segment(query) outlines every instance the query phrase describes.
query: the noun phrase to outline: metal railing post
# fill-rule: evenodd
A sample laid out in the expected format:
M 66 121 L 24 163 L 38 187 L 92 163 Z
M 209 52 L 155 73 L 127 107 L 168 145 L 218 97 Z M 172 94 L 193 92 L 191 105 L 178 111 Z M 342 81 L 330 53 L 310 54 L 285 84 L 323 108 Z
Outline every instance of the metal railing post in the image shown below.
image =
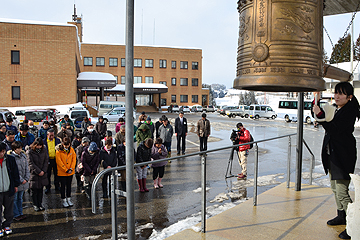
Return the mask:
M 201 232 L 204 233 L 205 233 L 206 229 L 206 159 L 205 154 L 202 154 L 201 159 L 201 173 L 202 171 L 201 178 L 202 195 L 201 206 L 202 204 L 201 219 Z
M 127 216 L 127 236 L 128 240 L 135 240 L 135 208 L 134 185 L 133 173 L 134 169 L 134 150 L 133 141 L 134 131 L 133 126 L 134 96 L 133 81 L 134 59 L 134 0 L 126 0 L 126 29 L 125 66 L 125 86 L 126 90 L 125 97 L 125 114 L 126 112 L 125 121 L 125 137 L 127 145 L 125 149 L 126 153 L 126 190 L 127 188 L 126 198 L 127 208 L 126 206 Z
M 310 169 L 310 180 L 309 178 L 310 183 L 308 184 L 312 185 L 313 178 L 312 174 L 313 176 L 313 172 L 314 166 L 315 158 L 312 154 L 312 157 Z
M 291 187 L 290 186 L 290 182 L 291 166 L 291 136 L 289 136 L 288 147 L 288 152 L 287 167 L 287 188 Z
M 254 172 L 254 196 L 253 205 L 256 206 L 257 206 L 257 186 L 258 170 L 258 146 L 256 142 L 255 145 L 255 155 Z
M 304 108 L 304 93 L 299 91 L 298 96 L 298 102 L 297 131 L 297 137 L 296 166 L 295 191 L 301 191 L 302 168 L 303 145 L 302 143 L 303 141 L 303 136 Z
M 117 213 L 117 196 L 115 193 L 115 179 L 116 179 L 115 175 L 116 171 L 112 171 L 111 178 L 111 209 L 112 235 L 112 240 L 117 239 L 118 234 Z

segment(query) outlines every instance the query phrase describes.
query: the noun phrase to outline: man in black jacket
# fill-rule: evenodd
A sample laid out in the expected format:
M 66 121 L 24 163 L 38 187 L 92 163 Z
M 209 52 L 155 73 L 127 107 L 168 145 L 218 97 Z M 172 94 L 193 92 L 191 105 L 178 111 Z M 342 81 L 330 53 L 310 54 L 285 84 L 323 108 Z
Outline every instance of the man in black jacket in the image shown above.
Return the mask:
M 12 233 L 10 226 L 13 220 L 14 195 L 17 189 L 20 184 L 20 179 L 18 170 L 16 162 L 14 157 L 6 154 L 6 144 L 2 142 L 0 144 L 0 206 L 0 216 L 4 215 L 3 216 L 4 220 L 2 223 L 0 230 L 0 237 L 4 237 L 4 233 L 8 235 Z
M 177 155 L 180 155 L 180 144 L 182 145 L 181 148 L 182 153 L 184 156 L 185 152 L 185 142 L 188 130 L 187 125 L 187 120 L 184 116 L 184 112 L 182 110 L 179 114 L 179 118 L 178 116 L 175 120 L 175 135 L 177 138 Z
M 100 135 L 95 131 L 94 126 L 95 125 L 91 124 L 87 127 L 87 129 L 84 133 L 84 137 L 87 137 L 90 141 L 91 142 L 95 142 L 97 146 L 100 146 Z
M 104 169 L 112 168 L 117 166 L 117 155 L 115 147 L 113 147 L 113 144 L 112 139 L 107 139 L 105 142 L 105 146 L 101 148 L 99 155 L 100 157 L 100 161 L 102 161 L 102 166 L 103 164 Z M 107 185 L 109 188 L 109 192 L 111 189 L 111 184 L 110 180 L 108 183 L 108 177 L 110 177 L 112 173 L 105 173 L 103 177 L 102 185 L 103 193 L 103 198 L 107 198 L 108 196 Z

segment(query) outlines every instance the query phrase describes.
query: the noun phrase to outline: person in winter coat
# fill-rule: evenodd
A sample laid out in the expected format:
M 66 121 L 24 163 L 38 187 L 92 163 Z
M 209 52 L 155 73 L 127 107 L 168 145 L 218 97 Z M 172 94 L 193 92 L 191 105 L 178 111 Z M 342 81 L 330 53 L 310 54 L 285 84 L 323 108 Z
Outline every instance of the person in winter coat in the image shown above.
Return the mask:
M 57 171 L 58 177 L 60 184 L 60 190 L 63 207 L 67 208 L 73 206 L 71 199 L 71 185 L 74 173 L 75 173 L 76 161 L 76 154 L 74 150 L 71 146 L 71 138 L 65 137 L 57 147 L 56 145 L 56 155 Z M 65 194 L 66 191 L 66 196 Z
M 18 132 L 18 130 L 16 126 L 12 125 L 13 121 L 14 120 L 10 117 L 9 116 L 6 120 L 6 125 L 7 131 L 10 130 L 14 131 L 15 134 L 19 133 Z
M 126 148 L 125 150 L 126 145 L 125 138 L 124 138 L 122 143 L 117 146 L 117 154 L 118 166 L 125 166 L 126 164 Z M 126 169 L 122 170 L 120 170 L 119 173 L 121 174 L 120 178 L 120 182 L 121 184 L 122 190 L 126 192 Z M 134 149 L 134 157 L 136 156 L 135 151 Z
M 1 124 L 0 127 L 0 142 L 4 141 L 6 137 L 6 130 L 7 132 L 6 126 L 5 124 Z
M 14 196 L 14 207 L 13 211 L 14 215 L 14 220 L 19 221 L 25 219 L 26 217 L 23 213 L 23 209 L 22 205 L 23 201 L 23 195 L 25 191 L 29 188 L 29 185 L 30 173 L 28 165 L 27 157 L 25 153 L 22 149 L 22 143 L 18 141 L 15 141 L 12 145 L 12 150 L 8 150 L 8 155 L 12 155 L 15 159 L 18 168 L 20 181 L 20 184 L 17 191 Z
M 166 116 L 167 115 L 162 115 L 159 119 L 155 124 L 155 132 L 156 130 L 155 138 L 159 138 L 160 137 L 159 128 L 162 124 L 164 118 L 165 120 Z
M 204 112 L 202 115 L 202 119 L 199 120 L 197 124 L 197 134 L 199 138 L 200 142 L 200 151 L 206 151 L 207 149 L 207 141 L 210 134 L 210 122 L 207 118 L 206 120 L 206 115 Z
M 48 160 L 48 152 L 44 145 L 43 140 L 38 137 L 30 146 L 29 150 L 27 151 L 30 173 L 30 178 L 29 185 L 30 183 L 31 196 L 33 203 L 35 211 L 41 211 L 46 209 L 42 206 L 43 192 L 43 187 L 49 184 L 47 176 Z
M 100 161 L 102 161 L 103 167 L 105 169 L 111 168 L 117 166 L 117 156 L 116 149 L 113 145 L 112 139 L 107 139 L 105 142 L 105 146 L 101 148 L 99 155 L 100 157 Z M 111 188 L 111 182 L 107 180 L 111 175 L 111 173 L 106 173 L 103 177 L 102 185 L 103 193 L 103 198 L 107 198 L 108 196 L 108 189 L 110 192 Z
M 84 117 L 82 122 L 81 125 L 82 134 L 84 134 L 88 127 L 91 123 L 88 117 Z
M 180 149 L 183 155 L 185 154 L 185 146 L 186 142 L 185 139 L 187 135 L 188 129 L 187 120 L 184 116 L 184 112 L 182 111 L 180 111 L 179 115 L 180 116 L 175 119 L 175 133 L 177 140 L 177 154 L 179 157 L 180 153 Z
M 117 144 L 116 143 L 115 140 L 112 136 L 112 132 L 108 130 L 106 133 L 106 134 L 105 138 L 101 140 L 101 147 L 105 146 L 105 142 L 109 139 L 111 140 L 113 145 Z
M 145 141 L 141 142 L 137 149 L 136 159 L 136 163 L 140 163 L 150 161 L 151 159 L 151 151 L 153 143 L 153 141 L 151 138 L 147 138 Z M 146 188 L 147 167 L 147 165 L 143 165 L 145 166 L 138 166 L 136 167 L 137 179 L 139 187 L 140 192 L 146 192 L 150 191 Z
M 239 164 L 240 165 L 242 169 L 242 173 L 238 174 L 238 177 L 237 177 L 239 180 L 244 179 L 246 179 L 247 175 L 247 163 L 248 149 L 250 149 L 250 145 L 242 145 L 244 146 L 239 146 L 238 158 Z M 238 142 L 238 144 L 242 144 L 245 143 L 250 142 L 250 132 L 246 129 L 244 128 L 242 123 L 239 122 L 236 126 L 238 130 L 236 139 Z
M 139 146 L 141 142 L 147 140 L 145 139 L 151 138 L 151 133 L 150 129 L 146 124 L 142 124 L 137 130 L 136 133 L 136 137 L 137 145 Z
M 38 131 L 39 131 L 37 127 L 38 126 L 35 126 L 33 121 L 31 120 L 29 120 L 28 125 L 29 129 L 29 133 L 33 134 L 34 136 L 34 138 L 38 136 Z
M 66 137 L 72 138 L 72 132 L 69 128 L 68 130 L 65 123 L 61 125 L 61 130 L 57 133 L 56 137 L 59 137 L 57 138 L 62 139 Z
M 61 119 L 61 121 L 59 123 L 60 128 L 63 124 L 65 124 L 69 122 L 72 128 L 76 127 L 74 126 L 74 122 L 68 117 L 70 116 L 66 114 L 66 116 L 65 114 L 63 119 Z
M 45 139 L 47 136 L 47 132 L 50 128 L 49 122 L 48 121 L 44 121 L 43 124 L 43 125 L 39 131 L 38 132 L 38 137 L 43 138 L 41 139 Z
M 6 147 L 6 151 L 12 150 L 11 149 L 11 145 L 15 140 L 15 132 L 11 130 L 8 130 L 6 133 L 6 137 L 3 141 L 4 144 L 5 142 Z
M 154 133 L 155 127 L 152 121 L 151 120 L 150 116 L 148 116 L 145 122 L 145 124 L 149 127 L 151 134 L 151 138 L 154 139 Z
M 81 141 L 83 137 L 82 133 L 78 132 L 75 134 L 75 137 L 72 141 L 71 146 L 74 150 L 75 149 L 81 144 Z
M 57 126 L 56 125 L 54 120 L 50 120 L 52 121 L 49 121 L 49 128 L 54 130 L 55 135 L 56 137 L 59 131 Z
M 335 93 L 334 97 L 336 106 L 332 120 L 328 121 L 319 121 L 325 130 L 325 134 L 321 153 L 323 166 L 326 174 L 329 174 L 331 188 L 334 193 L 337 209 L 337 216 L 326 223 L 329 225 L 342 225 L 346 224 L 346 212 L 348 204 L 352 202 L 350 195 L 349 196 L 350 173 L 354 173 L 357 157 L 356 140 L 353 134 L 355 121 L 360 118 L 360 109 L 358 100 L 354 95 L 354 88 L 349 82 L 340 82 L 335 87 Z M 319 119 L 325 119 L 328 117 L 326 112 L 321 108 L 319 106 L 319 102 L 313 101 L 313 114 Z M 338 236 L 343 239 L 350 239 L 350 237 L 345 230 Z M 319 93 L 315 93 L 316 97 Z
M 167 160 L 159 163 L 154 163 L 152 164 L 153 172 L 154 189 L 162 188 L 164 186 L 161 183 L 162 179 L 164 175 L 165 165 L 167 164 Z M 165 159 L 167 156 L 167 151 L 165 147 L 162 143 L 162 139 L 158 137 L 155 141 L 154 145 L 152 147 L 151 156 L 152 160 Z
M 44 145 L 48 154 L 48 164 L 47 173 L 48 183 L 50 183 L 46 186 L 45 193 L 50 193 L 51 185 L 51 176 L 53 173 L 54 182 L 54 186 L 55 190 L 60 190 L 60 185 L 57 172 L 56 153 L 56 146 L 60 144 L 61 142 L 60 138 L 55 137 L 55 133 L 53 129 L 49 129 L 47 132 L 47 136 L 44 140 L 43 138 Z
M 138 127 L 140 127 L 144 122 L 145 124 L 145 122 L 147 118 L 147 116 L 144 111 L 139 115 L 138 122 Z
M 163 126 L 162 124 L 159 128 L 159 136 L 162 140 L 167 150 L 169 158 L 170 156 L 171 158 L 171 145 L 173 133 L 173 128 L 170 124 L 167 117 L 163 118 Z
M 23 147 L 24 151 L 26 147 L 31 145 L 34 141 L 35 139 L 34 135 L 29 132 L 29 127 L 26 125 L 21 125 L 20 127 L 20 131 L 15 136 L 15 141 L 20 141 L 22 143 Z
M 4 236 L 4 233 L 8 235 L 12 233 L 10 226 L 13 220 L 14 194 L 18 191 L 18 187 L 20 184 L 20 179 L 18 170 L 15 158 L 11 155 L 6 154 L 6 145 L 2 142 L 0 145 L 0 182 L 1 180 L 0 189 L 0 217 L 1 215 L 0 237 Z
M 125 125 L 125 121 L 124 118 L 120 118 L 119 117 L 118 122 L 116 125 L 115 131 L 116 133 L 120 131 L 120 127 L 123 125 Z
M 82 165 L 84 169 L 83 173 L 84 179 L 84 188 L 87 195 L 88 199 L 91 199 L 91 187 L 94 179 L 97 173 L 97 170 L 100 162 L 99 151 L 99 150 L 96 143 L 95 142 L 91 142 L 88 148 L 84 149 L 81 159 Z
M 83 181 L 81 180 L 81 176 L 83 172 L 83 168 L 79 169 L 80 162 L 82 167 L 81 158 L 82 154 L 84 150 L 84 149 L 88 147 L 90 143 L 90 141 L 87 137 L 83 137 L 80 145 L 76 148 L 75 152 L 76 152 L 77 159 L 75 171 L 75 175 L 77 182 L 77 187 L 83 187 Z
M 101 140 L 99 134 L 95 131 L 94 126 L 93 124 L 90 124 L 84 134 L 84 137 L 87 137 L 90 141 L 91 142 L 95 142 L 97 146 L 100 146 L 100 142 Z
M 103 116 L 99 116 L 98 121 L 95 126 L 95 129 L 98 134 L 99 134 L 101 140 L 102 139 L 105 137 L 107 130 L 107 125 L 104 121 Z

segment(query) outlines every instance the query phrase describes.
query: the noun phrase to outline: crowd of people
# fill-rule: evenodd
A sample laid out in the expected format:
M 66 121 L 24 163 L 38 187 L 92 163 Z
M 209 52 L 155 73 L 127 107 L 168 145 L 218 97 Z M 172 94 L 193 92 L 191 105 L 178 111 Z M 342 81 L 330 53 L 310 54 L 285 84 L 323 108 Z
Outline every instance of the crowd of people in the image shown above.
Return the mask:
M 68 208 L 74 205 L 71 199 L 73 174 L 75 177 L 77 186 L 91 200 L 91 187 L 95 177 L 101 166 L 105 169 L 125 165 L 126 148 L 125 133 L 125 120 L 121 117 L 115 128 L 115 136 L 108 130 L 103 118 L 99 117 L 98 121 L 94 126 L 88 119 L 84 119 L 81 132 L 74 132 L 74 124 L 67 114 L 57 125 L 52 121 L 43 121 L 40 130 L 30 121 L 25 120 L 19 125 L 19 129 L 12 124 L 12 119 L 8 118 L 5 124 L 0 124 L 0 199 L 2 203 L 1 214 L 4 220 L 1 227 L 0 236 L 13 233 L 10 227 L 13 220 L 20 221 L 26 218 L 22 208 L 24 192 L 29 191 L 34 211 L 45 211 L 43 204 L 43 193 L 50 194 L 52 186 L 59 193 L 63 207 Z M 136 164 L 171 157 L 171 146 L 174 130 L 170 123 L 168 118 L 164 115 L 155 123 L 143 112 L 139 117 L 137 125 L 134 125 L 134 139 L 132 143 L 137 142 L 134 160 Z M 163 188 L 162 180 L 165 172 L 165 165 L 169 162 L 165 160 L 149 165 L 136 166 L 136 176 L 140 193 L 149 191 L 146 185 L 148 170 L 151 166 L 154 189 Z M 175 133 L 177 141 L 177 155 L 185 154 L 185 139 L 187 135 L 187 121 L 182 111 L 175 121 Z M 111 173 L 104 175 L 102 183 L 103 198 L 108 198 L 110 189 L 110 183 L 108 179 Z M 126 191 L 126 170 L 121 170 L 120 175 L 121 190 Z M 207 138 L 210 133 L 200 129 L 199 138 Z

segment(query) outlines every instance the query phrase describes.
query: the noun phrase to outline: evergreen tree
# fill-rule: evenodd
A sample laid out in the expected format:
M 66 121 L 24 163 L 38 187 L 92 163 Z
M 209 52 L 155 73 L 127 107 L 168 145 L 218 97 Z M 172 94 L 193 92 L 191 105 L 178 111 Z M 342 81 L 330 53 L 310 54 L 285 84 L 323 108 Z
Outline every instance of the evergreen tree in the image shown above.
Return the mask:
M 334 63 L 349 62 L 350 60 L 351 39 L 351 37 L 349 33 L 346 37 L 342 38 L 340 38 L 335 46 L 331 55 L 330 62 L 331 64 Z M 360 33 L 359 36 L 356 41 L 354 45 L 354 60 L 360 60 Z
M 242 94 L 241 92 L 239 95 L 239 105 L 245 105 L 244 96 L 243 92 Z

